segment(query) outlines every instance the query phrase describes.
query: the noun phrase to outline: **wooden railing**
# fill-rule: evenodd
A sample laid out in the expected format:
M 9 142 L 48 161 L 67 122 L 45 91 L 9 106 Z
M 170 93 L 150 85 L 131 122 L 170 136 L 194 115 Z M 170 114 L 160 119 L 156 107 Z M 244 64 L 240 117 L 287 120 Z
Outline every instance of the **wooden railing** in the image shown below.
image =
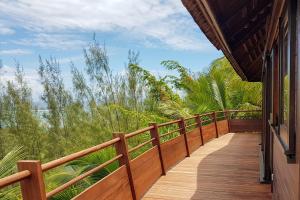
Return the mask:
M 168 170 L 186 157 L 189 157 L 191 153 L 207 142 L 222 135 L 230 132 L 249 131 L 261 131 L 261 120 L 256 118 L 262 114 L 260 110 L 243 111 L 239 110 L 229 110 L 208 113 L 180 119 L 160 124 L 152 123 L 147 127 L 128 134 L 122 133 L 114 133 L 112 140 L 44 164 L 34 160 L 24 160 L 17 163 L 19 172 L 7 177 L 0 179 L 0 189 L 11 185 L 20 182 L 23 200 L 45 200 L 50 198 L 98 171 L 115 162 L 119 163 L 118 169 L 108 175 L 72 199 L 79 200 L 102 199 L 140 199 L 157 180 L 160 176 L 165 175 Z M 46 192 L 43 174 L 47 171 L 95 152 L 100 151 L 109 147 L 115 148 L 116 152 L 115 156 L 96 167 L 67 182 L 51 191 Z M 133 147 L 129 148 L 128 143 L 129 139 L 149 133 L 150 138 L 140 143 Z M 149 145 L 152 146 L 141 154 L 134 158 L 133 153 Z M 252 114 L 240 115 L 238 113 L 250 113 Z M 251 116 L 251 120 L 246 117 Z

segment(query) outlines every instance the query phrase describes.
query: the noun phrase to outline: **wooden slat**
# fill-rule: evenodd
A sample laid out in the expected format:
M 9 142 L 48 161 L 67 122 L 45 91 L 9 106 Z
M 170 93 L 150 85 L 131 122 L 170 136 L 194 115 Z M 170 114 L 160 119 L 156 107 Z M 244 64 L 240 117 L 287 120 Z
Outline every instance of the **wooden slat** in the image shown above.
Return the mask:
M 112 145 L 117 143 L 117 142 L 121 140 L 119 138 L 115 138 L 111 140 L 95 146 L 88 149 L 83 150 L 55 160 L 49 162 L 42 165 L 42 170 L 45 171 L 46 171 L 61 165 L 76 159 L 87 155 L 91 153 L 95 152 Z
M 229 120 L 231 131 L 232 132 L 246 132 L 244 131 L 252 132 L 250 131 L 257 132 L 261 132 L 262 130 L 262 120 L 252 119 L 246 120 L 248 119 L 232 119 L 234 120 Z
M 258 157 L 260 149 L 259 145 L 260 141 L 260 134 L 256 133 L 229 133 L 207 143 L 194 152 L 190 157 L 185 159 L 170 170 L 166 176 L 161 177 L 145 195 L 143 200 L 184 200 L 189 199 L 220 200 L 271 200 L 271 190 L 270 185 L 259 183 L 259 161 Z
M 177 137 L 162 144 L 161 143 L 161 148 L 166 170 L 170 169 L 172 167 L 179 162 L 185 158 L 187 154 L 185 145 L 184 141 L 184 137 L 185 136 L 181 135 Z
M 214 123 L 210 123 L 210 124 L 203 126 L 202 127 L 203 133 L 203 137 L 204 143 L 205 143 L 213 139 L 214 138 L 216 138 L 216 132 L 215 125 Z
M 72 199 L 75 200 L 103 200 L 101 199 L 110 200 L 122 199 L 127 200 L 132 200 L 132 196 L 130 187 L 128 179 L 128 175 L 125 166 L 123 166 L 118 169 L 106 177 L 90 187 L 77 196 Z
M 228 121 L 226 120 L 220 120 L 222 121 L 218 121 L 217 124 L 218 129 L 219 133 L 219 135 L 223 135 L 229 132 L 228 127 Z
M 133 180 L 134 182 L 137 199 L 141 199 L 141 198 L 148 190 L 159 178 L 162 174 L 162 171 L 160 161 L 159 154 L 157 146 L 156 146 L 151 149 L 136 158 L 131 161 L 130 161 L 132 172 Z
M 187 133 L 187 137 L 189 145 L 191 152 L 193 152 L 201 146 L 202 144 L 200 132 L 200 129 L 198 128 L 196 128 L 188 132 Z
M 297 164 L 288 164 L 286 155 L 284 153 L 284 149 L 283 149 L 281 144 L 276 135 L 274 135 L 273 158 L 274 163 L 273 165 L 274 181 L 273 186 L 274 184 L 274 189 L 273 198 L 276 200 L 285 199 L 289 199 L 294 200 L 298 199 L 298 195 L 299 177 L 299 165 Z
M 25 171 L 18 172 L 9 176 L 5 177 L 1 179 L 0 180 L 0 189 L 7 186 L 15 183 L 25 179 L 29 177 L 31 174 L 32 173 L 28 170 L 23 170 Z

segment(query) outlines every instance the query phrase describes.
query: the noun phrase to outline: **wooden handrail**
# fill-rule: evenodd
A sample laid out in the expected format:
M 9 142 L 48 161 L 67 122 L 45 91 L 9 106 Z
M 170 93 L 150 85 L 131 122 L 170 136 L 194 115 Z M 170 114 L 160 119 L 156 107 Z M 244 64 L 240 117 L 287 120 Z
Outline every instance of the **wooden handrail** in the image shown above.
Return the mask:
M 189 117 L 183 119 L 186 121 L 192 119 L 194 119 L 198 116 L 196 115 Z
M 199 124 L 197 123 L 192 123 L 194 124 L 187 125 L 186 128 L 187 128 L 194 126 Z
M 162 134 L 158 137 L 163 137 L 171 134 L 176 132 L 181 131 L 181 128 L 177 129 L 176 129 L 168 132 L 164 134 Z
M 129 133 L 130 134 L 125 134 L 125 138 L 130 138 L 142 133 L 147 132 L 145 131 L 149 131 L 154 128 L 154 126 L 150 126 L 145 128 Z
M 124 155 L 120 154 L 113 158 L 92 169 L 82 174 L 77 177 L 74 178 L 60 186 L 55 189 L 51 191 L 46 194 L 46 197 L 49 198 L 62 191 L 72 185 L 96 172 L 100 170 L 110 164 L 117 160 L 123 156 Z
M 151 139 L 136 146 L 128 150 L 129 154 L 130 153 L 148 144 L 155 140 L 155 138 L 151 138 Z
M 172 121 L 171 121 L 163 123 L 156 125 L 159 127 L 167 126 L 168 125 L 175 124 L 181 121 L 179 120 L 174 120 Z
M 25 171 L 18 172 L 9 176 L 5 177 L 1 179 L 0 180 L 0 189 L 13 184 L 25 179 L 31 176 L 31 172 L 28 170 L 23 170 Z
M 61 158 L 56 160 L 51 161 L 42 165 L 42 170 L 45 171 L 49 170 L 56 167 L 71 161 L 78 158 L 82 157 L 91 153 L 95 152 L 112 145 L 120 141 L 120 138 L 116 138 L 111 140 L 93 147 L 77 152 L 67 156 Z

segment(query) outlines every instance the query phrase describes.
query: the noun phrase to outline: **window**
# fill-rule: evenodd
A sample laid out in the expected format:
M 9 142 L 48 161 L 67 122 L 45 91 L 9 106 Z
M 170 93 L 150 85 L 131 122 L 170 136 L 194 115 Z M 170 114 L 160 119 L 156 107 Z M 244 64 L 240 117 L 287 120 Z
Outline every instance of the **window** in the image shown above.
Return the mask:
M 279 137 L 282 144 L 289 159 L 293 159 L 295 155 L 295 89 L 295 82 L 296 62 L 296 58 L 295 54 L 296 50 L 296 15 L 297 1 L 293 0 L 289 0 L 285 7 L 279 23 L 279 55 L 280 59 L 279 66 L 280 73 L 279 80 L 279 121 Z

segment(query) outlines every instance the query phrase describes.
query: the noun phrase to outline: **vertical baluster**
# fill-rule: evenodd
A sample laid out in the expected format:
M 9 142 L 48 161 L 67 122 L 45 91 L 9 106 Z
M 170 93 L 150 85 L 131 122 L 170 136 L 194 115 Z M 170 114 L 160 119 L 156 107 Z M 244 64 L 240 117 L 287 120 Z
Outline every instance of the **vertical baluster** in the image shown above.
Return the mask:
M 185 123 L 184 118 L 181 118 L 178 124 L 180 129 L 180 134 L 184 136 L 185 145 L 186 147 L 187 157 L 190 157 L 190 152 L 187 138 L 186 131 Z
M 153 146 L 155 146 L 155 144 L 158 148 L 159 155 L 161 166 L 162 171 L 162 175 L 166 175 L 165 165 L 164 162 L 162 153 L 161 148 L 160 141 L 159 132 L 158 128 L 157 123 L 149 123 L 149 126 L 153 126 L 154 128 L 150 130 L 151 137 L 156 139 L 153 141 L 152 142 Z
M 123 155 L 119 160 L 120 166 L 123 165 L 125 165 L 126 166 L 129 182 L 132 194 L 133 200 L 137 200 L 135 188 L 133 179 L 132 172 L 130 164 L 130 159 L 128 151 L 128 148 L 125 136 L 125 133 L 115 133 L 112 135 L 116 138 L 119 137 L 120 139 L 120 140 L 115 146 L 117 153 L 117 154 L 121 154 Z
M 214 113 L 212 114 L 215 126 L 216 132 L 216 138 L 220 137 L 219 136 L 218 130 L 217 121 L 216 112 L 212 112 Z
M 196 118 L 196 121 L 198 125 L 201 139 L 201 145 L 204 145 L 203 132 L 202 126 L 202 122 L 201 118 L 199 114 L 197 114 L 195 120 Z
M 17 163 L 18 169 L 19 171 L 28 170 L 31 172 L 31 176 L 24 180 L 20 182 L 23 200 L 46 200 L 45 183 L 44 184 L 43 174 L 40 161 L 34 160 L 22 160 Z

